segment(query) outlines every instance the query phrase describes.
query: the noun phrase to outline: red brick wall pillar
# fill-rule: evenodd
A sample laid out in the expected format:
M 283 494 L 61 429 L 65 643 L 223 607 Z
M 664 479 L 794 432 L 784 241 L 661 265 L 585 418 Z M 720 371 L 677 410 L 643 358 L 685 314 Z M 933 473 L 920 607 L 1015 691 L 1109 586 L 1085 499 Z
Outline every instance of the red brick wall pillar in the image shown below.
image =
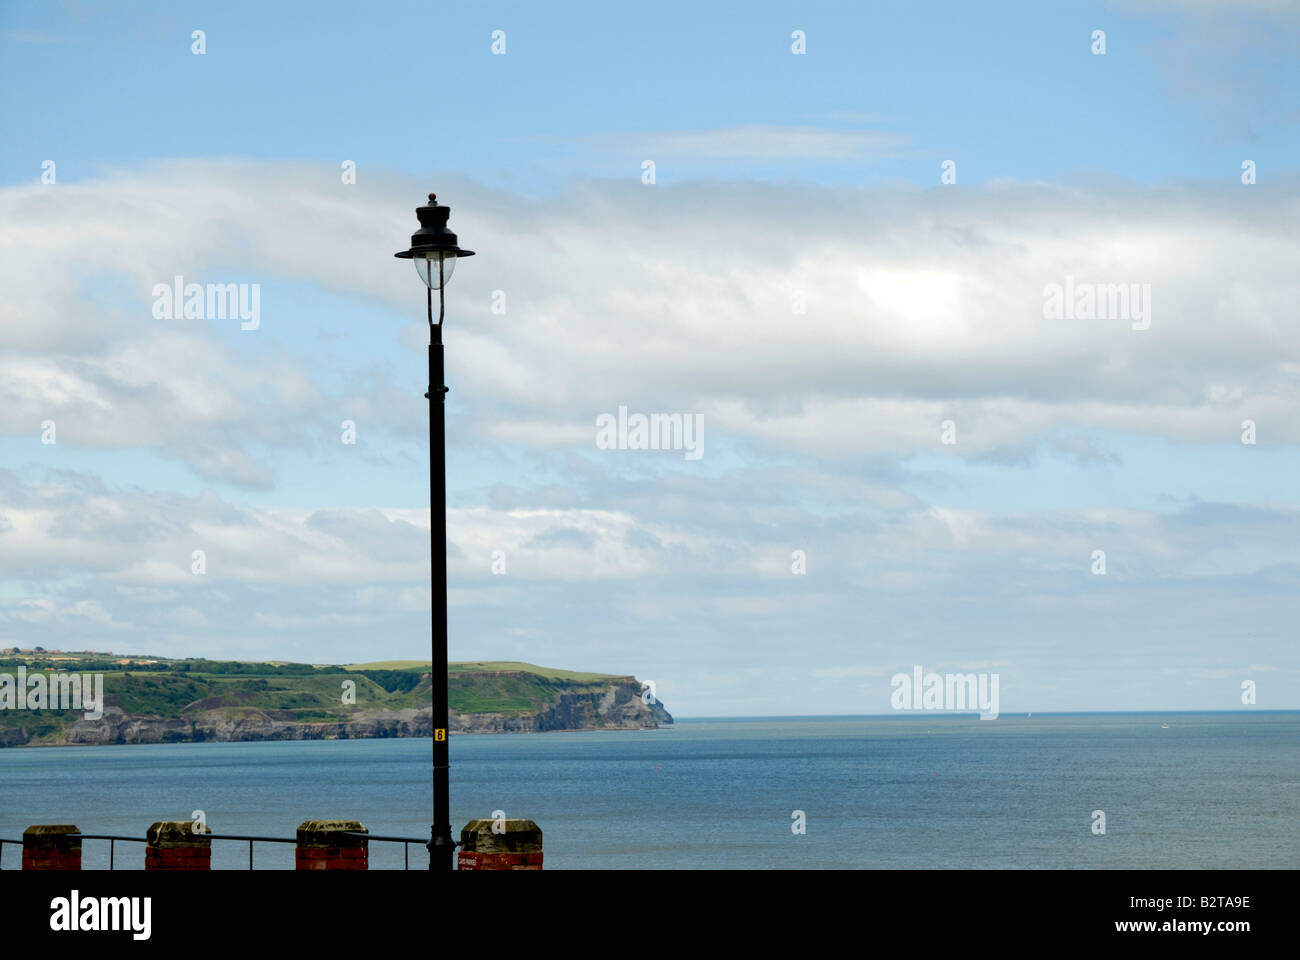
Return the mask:
M 145 870 L 211 870 L 211 840 L 203 834 L 193 832 L 193 821 L 160 821 L 148 828 L 145 861 Z
M 541 870 L 543 860 L 542 831 L 533 821 L 524 819 L 477 819 L 469 822 L 461 831 L 461 846 L 457 855 L 457 870 Z
M 349 831 L 369 832 L 359 821 L 333 820 L 304 821 L 298 828 L 295 860 L 296 870 L 368 870 L 368 838 L 363 836 L 348 836 Z
M 74 825 L 31 825 L 23 832 L 22 861 L 22 870 L 81 870 L 81 839 L 79 829 Z

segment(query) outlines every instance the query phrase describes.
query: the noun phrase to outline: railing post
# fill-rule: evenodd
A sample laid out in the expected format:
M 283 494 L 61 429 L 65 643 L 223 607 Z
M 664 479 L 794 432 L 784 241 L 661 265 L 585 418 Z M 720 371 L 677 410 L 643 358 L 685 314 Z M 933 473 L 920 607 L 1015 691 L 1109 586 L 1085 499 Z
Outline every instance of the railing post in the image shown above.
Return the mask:
M 543 859 L 542 832 L 535 822 L 525 819 L 494 820 L 490 819 L 477 819 L 469 822 L 461 831 L 461 846 L 457 858 L 458 870 L 541 870 Z
M 82 855 L 80 832 L 76 825 L 31 825 L 23 832 L 22 861 L 22 870 L 80 870 Z
M 211 840 L 205 834 L 193 832 L 193 821 L 160 821 L 148 828 L 145 861 L 145 870 L 211 870 Z
M 353 820 L 315 820 L 303 822 L 297 829 L 297 844 L 295 854 L 295 865 L 297 870 L 368 870 L 368 837 L 347 835 L 351 832 L 369 832 L 360 822 Z

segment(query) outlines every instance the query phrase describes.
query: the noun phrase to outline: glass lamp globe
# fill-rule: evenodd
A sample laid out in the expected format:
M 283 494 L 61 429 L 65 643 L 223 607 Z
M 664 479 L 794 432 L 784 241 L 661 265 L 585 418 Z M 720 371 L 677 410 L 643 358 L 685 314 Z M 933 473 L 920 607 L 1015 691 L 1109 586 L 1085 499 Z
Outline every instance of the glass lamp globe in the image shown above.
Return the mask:
M 432 290 L 438 290 L 444 287 L 450 280 L 455 268 L 457 257 L 454 252 L 433 251 L 415 254 L 412 258 L 421 280 Z

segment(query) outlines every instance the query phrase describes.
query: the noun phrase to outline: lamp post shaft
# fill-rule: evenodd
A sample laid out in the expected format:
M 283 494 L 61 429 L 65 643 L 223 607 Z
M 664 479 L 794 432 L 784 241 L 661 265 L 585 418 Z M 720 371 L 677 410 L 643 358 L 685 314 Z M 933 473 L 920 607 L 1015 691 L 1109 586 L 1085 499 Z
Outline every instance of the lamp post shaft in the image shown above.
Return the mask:
M 429 380 L 430 494 L 431 524 L 432 654 L 431 672 L 434 738 L 433 743 L 433 777 L 434 819 L 429 846 L 431 870 L 451 871 L 454 866 L 454 843 L 451 832 L 449 802 L 448 665 L 445 438 L 445 395 L 443 349 L 440 323 L 430 324 L 431 338 L 428 354 Z
M 456 843 L 452 840 L 449 797 L 449 745 L 446 494 L 444 356 L 441 330 L 444 312 L 444 288 L 458 259 L 475 255 L 473 251 L 460 248 L 455 233 L 447 228 L 450 208 L 436 203 L 436 194 L 428 194 L 428 204 L 415 209 L 421 227 L 411 237 L 411 247 L 394 255 L 398 258 L 414 260 L 418 272 L 426 287 L 430 339 L 428 357 L 429 390 L 426 396 L 429 402 L 431 565 L 432 622 L 431 627 L 431 688 L 433 739 L 433 821 L 429 844 L 430 870 L 453 870 Z M 439 316 L 435 325 L 432 313 L 432 290 L 439 292 Z

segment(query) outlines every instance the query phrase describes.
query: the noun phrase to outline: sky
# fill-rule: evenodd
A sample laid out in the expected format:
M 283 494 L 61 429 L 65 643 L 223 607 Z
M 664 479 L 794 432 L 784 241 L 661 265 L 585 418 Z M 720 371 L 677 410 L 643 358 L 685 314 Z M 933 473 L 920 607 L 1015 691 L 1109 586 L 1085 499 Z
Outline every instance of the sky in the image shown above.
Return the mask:
M 435 190 L 470 258 L 445 291 L 450 658 L 513 661 L 639 676 L 676 716 L 888 713 L 895 673 L 996 673 L 1003 711 L 1300 709 L 1300 336 L 1299 3 L 1286 0 L 1121 3 L 380 4 L 144 3 L 3 3 L 0 16 L 0 645 L 327 663 L 429 657 L 430 598 L 425 287 L 396 253 L 417 227 L 413 209 Z M 699 450 L 608 449 L 597 424 L 622 409 L 699 423 Z M 257 317 L 167 312 L 158 292 L 176 279 L 257 291 Z M 1053 290 L 1081 309 L 1052 312 Z

